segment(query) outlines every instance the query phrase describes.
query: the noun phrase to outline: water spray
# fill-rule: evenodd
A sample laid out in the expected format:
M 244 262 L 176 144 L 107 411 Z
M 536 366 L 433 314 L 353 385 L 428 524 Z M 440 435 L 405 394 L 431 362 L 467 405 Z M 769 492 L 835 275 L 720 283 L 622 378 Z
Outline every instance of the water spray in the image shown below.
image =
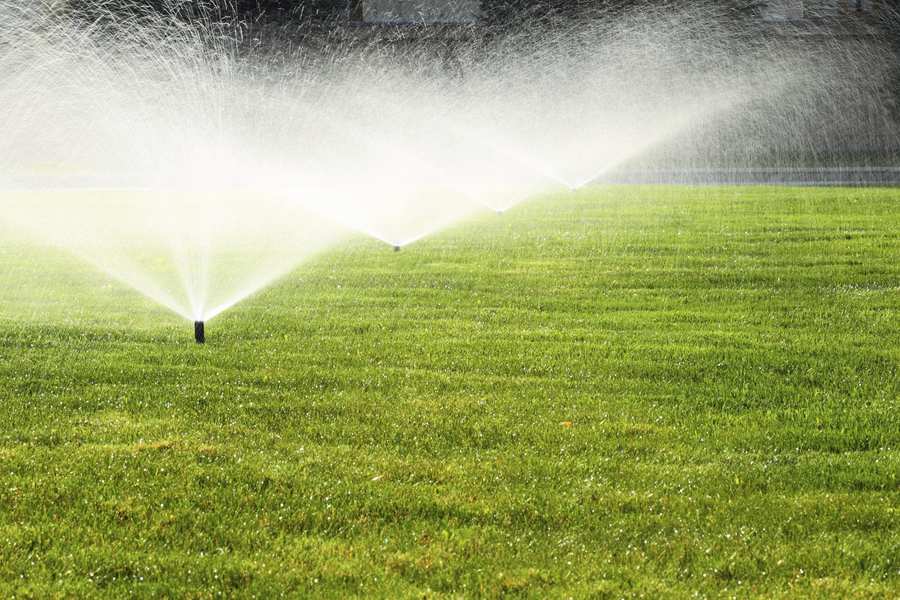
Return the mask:
M 527 197 L 566 190 L 576 198 L 593 184 L 635 172 L 635 183 L 695 178 L 697 169 L 726 167 L 721 176 L 726 183 L 734 169 L 778 168 L 792 179 L 800 166 L 837 168 L 847 160 L 896 165 L 900 125 L 883 93 L 895 78 L 894 37 L 817 34 L 815 43 L 776 34 L 768 21 L 733 20 L 718 1 L 700 0 L 677 10 L 642 1 L 620 15 L 578 10 L 578 20 L 557 29 L 555 19 L 524 20 L 510 35 L 485 30 L 456 45 L 453 73 L 435 70 L 429 56 L 438 37 L 386 37 L 375 46 L 323 41 L 282 52 L 280 34 L 270 41 L 277 52 L 257 51 L 230 35 L 231 23 L 212 14 L 190 21 L 178 18 L 180 2 L 77 2 L 86 9 L 56 10 L 56 2 L 0 1 L 0 180 L 22 193 L 3 194 L 0 219 L 68 251 L 194 323 L 196 343 L 205 343 L 204 322 L 291 271 L 300 261 L 346 238 L 345 226 L 368 234 L 396 251 L 488 207 L 503 215 Z M 134 18 L 119 17 L 119 4 L 137 11 Z

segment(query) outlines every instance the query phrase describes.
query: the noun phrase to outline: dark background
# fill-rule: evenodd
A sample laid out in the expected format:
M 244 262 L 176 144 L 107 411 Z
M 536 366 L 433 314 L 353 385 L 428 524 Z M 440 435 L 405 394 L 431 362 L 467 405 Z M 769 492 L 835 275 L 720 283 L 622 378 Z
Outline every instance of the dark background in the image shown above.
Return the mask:
M 185 19 L 204 17 L 223 22 L 231 22 L 247 28 L 260 28 L 308 33 L 313 30 L 381 29 L 402 28 L 405 36 L 413 36 L 416 29 L 466 29 L 474 36 L 488 36 L 519 28 L 532 29 L 556 25 L 562 27 L 578 19 L 615 19 L 617 13 L 642 8 L 660 10 L 698 7 L 698 0 L 482 0 L 481 17 L 474 23 L 450 25 L 435 24 L 371 25 L 362 22 L 362 5 L 367 0 L 67 0 L 63 5 L 73 13 L 94 21 L 160 13 L 172 14 Z M 703 10 L 715 11 L 726 23 L 734 23 L 736 32 L 747 35 L 808 35 L 810 26 L 845 35 L 875 35 L 886 39 L 900 50 L 900 0 L 867 0 L 867 10 L 853 10 L 857 0 L 843 0 L 844 8 L 839 14 L 824 18 L 817 16 L 814 2 L 804 4 L 804 19 L 785 26 L 765 21 L 763 16 L 771 0 L 717 0 L 705 2 Z M 422 2 L 434 2 L 442 0 L 422 0 Z
M 474 23 L 449 25 L 431 24 L 372 25 L 361 22 L 360 0 L 67 0 L 66 9 L 95 23 L 108 19 L 116 27 L 128 22 L 121 19 L 167 13 L 186 19 L 207 18 L 241 30 L 240 41 L 276 54 L 288 54 L 298 47 L 386 49 L 408 59 L 426 52 L 427 63 L 442 71 L 456 73 L 460 55 L 476 56 L 481 42 L 520 29 L 542 32 L 557 27 L 562 37 L 572 31 L 566 26 L 581 19 L 597 23 L 614 23 L 618 13 L 643 8 L 663 12 L 667 9 L 698 8 L 698 0 L 482 0 L 482 17 Z M 772 43 L 787 43 L 798 52 L 815 53 L 818 47 L 833 43 L 836 37 L 855 37 L 878 38 L 873 47 L 885 48 L 885 40 L 891 50 L 873 55 L 871 60 L 889 67 L 889 74 L 879 81 L 877 91 L 870 97 L 878 99 L 876 110 L 887 113 L 891 124 L 880 137 L 891 138 L 883 143 L 892 157 L 900 153 L 900 20 L 897 16 L 899 0 L 882 0 L 868 5 L 875 10 L 856 12 L 854 2 L 847 3 L 848 10 L 824 18 L 805 8 L 804 18 L 794 22 L 771 22 L 764 18 L 767 2 L 759 0 L 715 0 L 701 5 L 703 11 L 715 11 L 718 23 L 734 23 L 734 33 L 752 42 L 745 47 L 766 47 Z M 848 143 L 848 155 L 859 156 L 869 152 Z M 811 159 L 800 157 L 797 162 L 812 163 Z M 843 154 L 836 159 L 843 165 L 846 158 Z M 873 154 L 881 154 L 886 151 L 880 146 Z M 841 115 L 826 115 L 830 119 L 839 119 Z
M 100 5 L 107 11 L 111 9 L 125 12 L 152 9 L 164 11 L 177 7 L 182 14 L 189 15 L 194 12 L 212 9 L 222 15 L 253 20 L 317 19 L 334 22 L 359 20 L 361 0 L 100 0 L 69 0 L 68 5 L 81 12 L 91 13 Z M 568 19 L 621 10 L 642 5 L 660 7 L 697 6 L 696 0 L 482 0 L 483 24 L 499 24 L 530 19 Z M 736 19 L 757 17 L 769 2 L 765 0 L 719 0 L 711 4 L 718 9 L 731 12 Z M 900 3 L 896 0 L 877 0 L 879 13 L 893 12 Z

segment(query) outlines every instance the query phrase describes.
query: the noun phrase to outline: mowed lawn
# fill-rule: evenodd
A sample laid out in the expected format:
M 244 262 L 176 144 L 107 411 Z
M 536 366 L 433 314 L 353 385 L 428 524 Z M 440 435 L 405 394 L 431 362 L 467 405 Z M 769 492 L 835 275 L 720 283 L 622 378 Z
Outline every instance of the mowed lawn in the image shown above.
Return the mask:
M 0 596 L 293 597 L 691 597 L 900 597 L 900 190 L 852 189 L 603 187 L 530 201 L 501 216 L 483 215 L 398 252 L 360 237 L 301 266 L 287 278 L 207 324 L 208 345 L 194 345 L 191 325 L 56 251 L 6 241 L 0 252 Z

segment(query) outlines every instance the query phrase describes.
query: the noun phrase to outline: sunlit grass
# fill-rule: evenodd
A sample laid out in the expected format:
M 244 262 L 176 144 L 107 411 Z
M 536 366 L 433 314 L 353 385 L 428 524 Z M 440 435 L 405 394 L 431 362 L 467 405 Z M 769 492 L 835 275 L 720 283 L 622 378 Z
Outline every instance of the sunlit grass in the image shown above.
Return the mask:
M 501 216 L 486 215 L 398 252 L 363 238 L 326 253 L 207 325 L 208 345 L 194 346 L 190 324 L 60 254 L 13 241 L 0 247 L 0 595 L 296 595 L 401 597 L 522 594 L 537 597 L 687 596 L 691 595 L 887 597 L 900 585 L 900 191 L 731 188 L 601 188 L 532 201 Z

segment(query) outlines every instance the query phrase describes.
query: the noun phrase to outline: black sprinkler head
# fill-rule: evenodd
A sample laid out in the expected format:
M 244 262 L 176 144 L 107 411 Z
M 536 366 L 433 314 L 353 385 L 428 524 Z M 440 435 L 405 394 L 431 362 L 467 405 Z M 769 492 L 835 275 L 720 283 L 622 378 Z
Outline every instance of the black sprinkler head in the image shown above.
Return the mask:
M 194 330 L 196 343 L 201 344 L 205 344 L 205 325 L 203 321 L 194 321 Z
M 394 247 L 394 252 L 400 252 L 402 246 L 396 245 Z

